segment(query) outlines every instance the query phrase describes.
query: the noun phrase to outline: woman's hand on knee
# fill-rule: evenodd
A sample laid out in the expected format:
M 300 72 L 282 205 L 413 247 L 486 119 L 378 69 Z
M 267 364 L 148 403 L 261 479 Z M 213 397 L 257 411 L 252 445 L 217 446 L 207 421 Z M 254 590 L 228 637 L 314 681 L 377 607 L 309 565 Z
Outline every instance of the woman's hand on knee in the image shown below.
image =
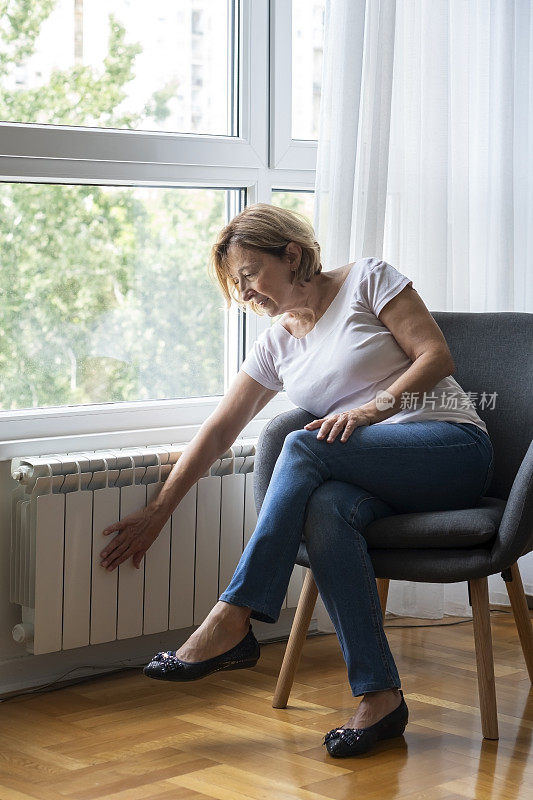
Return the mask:
M 343 432 L 340 441 L 345 442 L 356 427 L 370 425 L 372 420 L 363 408 L 356 408 L 351 410 L 332 415 L 328 417 L 314 420 L 304 426 L 304 430 L 315 430 L 318 426 L 320 429 L 316 439 L 324 439 L 327 435 L 327 442 L 333 442 L 342 430 Z

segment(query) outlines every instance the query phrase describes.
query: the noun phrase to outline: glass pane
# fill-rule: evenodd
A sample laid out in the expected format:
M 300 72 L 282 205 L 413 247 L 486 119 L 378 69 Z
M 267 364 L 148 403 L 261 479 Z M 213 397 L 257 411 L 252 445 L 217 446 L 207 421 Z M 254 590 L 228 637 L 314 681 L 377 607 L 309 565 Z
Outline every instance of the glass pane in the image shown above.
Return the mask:
M 20 122 L 224 135 L 233 135 L 230 103 L 232 86 L 230 47 L 231 21 L 228 17 L 229 2 L 205 0 L 74 0 L 11 0 L 9 13 L 0 18 L 0 120 Z
M 272 205 L 294 211 L 303 214 L 307 217 L 310 224 L 313 225 L 314 211 L 314 191 L 298 191 L 294 190 L 290 191 L 272 189 Z
M 5 410 L 52 406 L 223 395 L 225 310 L 224 298 L 207 271 L 210 247 L 226 220 L 226 190 L 17 184 L 0 184 L 0 236 L 4 244 L 0 279 L 0 407 Z
M 292 0 L 292 139 L 318 140 L 319 117 L 322 75 L 325 0 Z

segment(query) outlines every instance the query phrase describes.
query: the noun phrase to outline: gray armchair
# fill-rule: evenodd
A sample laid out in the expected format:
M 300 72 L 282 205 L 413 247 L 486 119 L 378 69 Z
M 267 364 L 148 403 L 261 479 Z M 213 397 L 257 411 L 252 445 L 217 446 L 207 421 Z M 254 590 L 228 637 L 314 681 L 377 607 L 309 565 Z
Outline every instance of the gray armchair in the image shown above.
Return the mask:
M 472 610 L 483 738 L 499 739 L 488 596 L 488 576 L 500 572 L 506 584 L 530 678 L 533 684 L 533 631 L 517 561 L 533 547 L 533 314 L 514 312 L 482 313 L 458 312 L 433 312 L 433 316 L 445 336 L 456 365 L 455 378 L 464 390 L 478 393 L 476 410 L 485 422 L 493 444 L 495 460 L 493 478 L 485 496 L 476 508 L 426 513 L 409 513 L 384 517 L 372 522 L 363 532 L 375 571 L 383 616 L 386 608 L 389 579 L 449 583 L 467 580 Z M 296 563 L 308 567 L 273 700 L 273 708 L 286 707 L 318 593 L 309 565 L 305 543 L 302 539 Z M 262 430 L 257 446 L 254 474 L 255 503 L 259 513 L 276 461 L 288 432 L 301 428 L 314 417 L 308 412 L 298 408 L 276 416 Z M 481 392 L 497 394 L 494 408 L 481 409 Z

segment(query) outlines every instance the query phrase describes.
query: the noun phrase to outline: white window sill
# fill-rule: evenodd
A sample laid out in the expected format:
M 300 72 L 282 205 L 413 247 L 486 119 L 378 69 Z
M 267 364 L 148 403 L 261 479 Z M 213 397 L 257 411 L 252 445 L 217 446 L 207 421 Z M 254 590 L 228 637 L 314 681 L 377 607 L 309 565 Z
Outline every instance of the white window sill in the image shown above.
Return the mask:
M 113 403 L 0 412 L 0 461 L 18 457 L 135 446 L 172 443 L 188 443 L 219 404 L 220 397 L 143 402 Z M 294 407 L 283 392 L 270 401 L 260 413 L 243 430 L 240 436 L 244 438 L 257 436 L 266 422 L 276 415 Z

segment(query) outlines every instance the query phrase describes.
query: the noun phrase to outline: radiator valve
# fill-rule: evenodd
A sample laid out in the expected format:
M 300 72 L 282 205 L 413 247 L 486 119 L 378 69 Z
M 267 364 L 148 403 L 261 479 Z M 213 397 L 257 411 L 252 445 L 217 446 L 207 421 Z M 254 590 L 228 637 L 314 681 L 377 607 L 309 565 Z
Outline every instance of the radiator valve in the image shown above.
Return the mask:
M 34 631 L 33 630 L 33 625 L 30 623 L 19 623 L 14 626 L 12 630 L 12 635 L 15 642 L 20 643 L 28 642 L 33 640 Z
M 22 483 L 24 481 L 32 475 L 33 471 L 33 467 L 24 465 L 13 469 L 12 472 L 12 478 Z

